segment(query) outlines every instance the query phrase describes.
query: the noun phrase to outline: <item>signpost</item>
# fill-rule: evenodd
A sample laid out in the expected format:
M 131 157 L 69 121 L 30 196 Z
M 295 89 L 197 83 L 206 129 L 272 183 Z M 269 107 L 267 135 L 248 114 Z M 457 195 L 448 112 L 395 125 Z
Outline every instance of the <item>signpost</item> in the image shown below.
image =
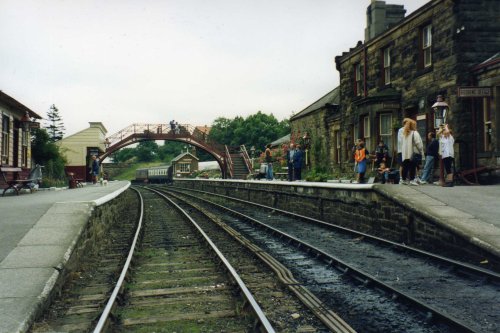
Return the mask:
M 464 97 L 462 98 L 473 97 L 491 97 L 492 95 L 492 91 L 491 87 L 458 87 L 458 97 Z

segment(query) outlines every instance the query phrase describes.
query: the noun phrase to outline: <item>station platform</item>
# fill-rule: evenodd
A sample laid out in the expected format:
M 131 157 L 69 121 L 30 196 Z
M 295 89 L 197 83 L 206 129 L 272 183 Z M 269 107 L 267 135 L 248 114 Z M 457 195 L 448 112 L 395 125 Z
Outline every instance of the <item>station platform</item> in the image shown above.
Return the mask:
M 26 332 L 50 291 L 54 286 L 60 271 L 67 261 L 94 207 L 99 206 L 111 200 L 129 188 L 131 182 L 121 181 L 113 181 L 106 186 L 96 185 L 88 185 L 83 188 L 39 191 L 31 194 L 23 193 L 18 196 L 10 194 L 0 198 L 0 333 Z
M 430 184 L 415 186 L 409 185 L 375 184 L 376 191 L 385 193 L 386 196 L 391 197 L 414 210 L 430 216 L 472 243 L 500 258 L 500 185 L 489 185 L 442 187 Z

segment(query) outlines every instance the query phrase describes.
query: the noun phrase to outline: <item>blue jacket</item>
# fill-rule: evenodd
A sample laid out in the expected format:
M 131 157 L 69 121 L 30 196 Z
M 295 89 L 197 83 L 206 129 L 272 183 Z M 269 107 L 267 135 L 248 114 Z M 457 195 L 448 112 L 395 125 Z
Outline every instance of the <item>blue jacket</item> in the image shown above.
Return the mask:
M 99 162 L 96 158 L 96 160 L 93 160 L 92 165 L 92 173 L 97 175 L 98 173 L 99 175 Z
M 434 156 L 435 160 L 436 159 L 438 158 L 439 142 L 437 139 L 432 139 L 430 143 L 428 145 L 427 144 L 426 155 L 430 156 Z
M 304 154 L 302 150 L 295 150 L 295 152 L 293 156 L 293 167 L 296 168 L 301 168 L 303 163 Z

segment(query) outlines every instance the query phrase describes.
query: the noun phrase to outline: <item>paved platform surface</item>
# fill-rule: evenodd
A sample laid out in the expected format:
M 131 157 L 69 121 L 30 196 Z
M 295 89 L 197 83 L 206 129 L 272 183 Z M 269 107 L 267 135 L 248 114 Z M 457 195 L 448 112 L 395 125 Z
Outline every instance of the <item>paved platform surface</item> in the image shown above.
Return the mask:
M 91 185 L 76 189 L 52 191 L 39 191 L 33 194 L 7 195 L 0 198 L 0 333 L 24 332 L 28 329 L 34 316 L 56 281 L 58 274 L 58 268 L 63 266 L 68 259 L 82 229 L 85 225 L 93 207 L 101 205 L 117 196 L 129 187 L 130 182 L 110 182 L 107 186 Z
M 376 184 L 377 190 L 383 192 L 387 195 L 393 197 L 405 205 L 430 216 L 478 246 L 500 257 L 500 185 L 468 186 L 443 187 L 430 184 L 415 186 L 408 185 Z

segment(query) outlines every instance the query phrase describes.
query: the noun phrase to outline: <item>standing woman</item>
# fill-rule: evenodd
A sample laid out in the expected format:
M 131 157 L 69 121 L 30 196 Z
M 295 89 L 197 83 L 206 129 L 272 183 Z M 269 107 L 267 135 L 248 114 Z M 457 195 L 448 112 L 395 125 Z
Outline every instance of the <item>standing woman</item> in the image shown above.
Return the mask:
M 416 123 L 413 119 L 408 119 L 405 124 L 403 129 L 402 148 L 401 155 L 402 153 L 402 183 L 406 185 L 409 184 L 414 185 L 418 185 L 415 179 L 416 172 L 416 168 L 417 164 L 412 158 L 414 153 L 419 153 L 422 157 L 423 153 L 423 145 L 422 140 L 420 134 L 416 130 Z
M 267 144 L 269 145 L 266 145 L 265 154 L 265 160 L 267 164 L 266 177 L 267 180 L 273 180 L 273 170 L 272 159 L 271 144 Z
M 453 187 L 453 177 L 452 166 L 454 159 L 454 150 L 453 146 L 455 142 L 450 129 L 446 123 L 443 128 L 438 131 L 440 147 L 440 152 L 445 171 L 446 171 L 446 176 L 445 183 L 442 185 L 445 187 Z

